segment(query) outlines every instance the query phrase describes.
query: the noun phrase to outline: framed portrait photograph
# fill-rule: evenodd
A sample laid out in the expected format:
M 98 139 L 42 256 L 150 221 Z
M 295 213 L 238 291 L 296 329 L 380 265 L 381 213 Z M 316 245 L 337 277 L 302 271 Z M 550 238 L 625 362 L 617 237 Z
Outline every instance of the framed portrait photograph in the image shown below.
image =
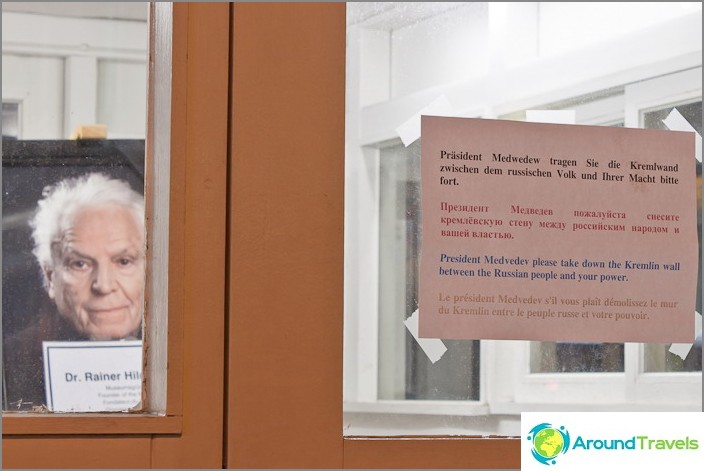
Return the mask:
M 23 140 L 3 139 L 2 172 L 3 205 L 2 274 L 3 409 L 11 411 L 45 411 L 52 394 L 73 386 L 104 388 L 92 394 L 114 400 L 109 390 L 123 384 L 114 381 L 126 379 L 123 372 L 95 371 L 107 368 L 103 365 L 81 365 L 81 359 L 63 366 L 67 371 L 59 371 L 60 361 L 53 362 L 53 377 L 62 378 L 57 384 L 47 384 L 48 365 L 43 349 L 44 342 L 115 341 L 140 340 L 144 307 L 145 247 L 144 214 L 144 167 L 145 141 L 141 139 L 117 140 L 98 139 L 80 140 Z M 63 409 L 59 406 L 47 410 L 80 411 L 81 407 Z M 105 405 L 87 410 L 111 410 L 110 405 Z M 85 358 L 96 357 L 96 351 L 88 351 Z M 135 370 L 118 365 L 117 369 Z

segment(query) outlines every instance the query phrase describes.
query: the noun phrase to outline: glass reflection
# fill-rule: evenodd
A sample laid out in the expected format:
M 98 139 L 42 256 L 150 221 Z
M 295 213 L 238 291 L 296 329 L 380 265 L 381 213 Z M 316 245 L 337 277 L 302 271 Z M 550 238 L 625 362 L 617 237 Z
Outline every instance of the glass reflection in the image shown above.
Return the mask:
M 43 342 L 141 340 L 144 309 L 145 243 L 144 236 L 144 169 L 146 114 L 148 3 L 4 3 L 3 8 L 2 146 L 3 154 L 3 410 L 66 411 L 125 410 L 139 406 L 141 395 L 141 361 L 123 365 L 119 356 L 104 364 L 89 363 L 99 343 L 88 343 L 82 358 L 69 365 L 49 361 Z M 51 384 L 45 375 L 52 369 L 55 374 L 61 368 L 71 369 L 77 380 Z M 133 391 L 137 401 L 118 401 L 111 388 Z M 61 390 L 78 398 L 76 405 L 52 402 Z M 101 377 L 101 389 L 94 393 L 79 385 Z M 133 383 L 124 382 L 127 370 L 136 370 Z

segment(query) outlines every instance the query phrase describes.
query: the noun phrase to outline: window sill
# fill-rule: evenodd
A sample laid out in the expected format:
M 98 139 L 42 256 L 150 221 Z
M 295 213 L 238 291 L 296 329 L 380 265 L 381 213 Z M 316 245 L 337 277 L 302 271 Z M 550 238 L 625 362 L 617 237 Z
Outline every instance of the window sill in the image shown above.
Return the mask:
M 343 406 L 343 412 L 391 414 L 443 415 L 460 416 L 484 416 L 489 414 L 489 407 L 485 404 L 473 401 L 444 401 L 422 400 L 401 400 L 397 401 L 359 402 L 345 402 Z
M 680 412 L 699 411 L 701 408 L 691 404 L 669 404 L 647 403 L 594 403 L 590 404 L 584 403 L 543 403 L 525 402 L 523 403 L 496 403 L 491 406 L 491 414 L 504 415 L 518 415 L 524 412 Z
M 2 421 L 2 435 L 75 435 L 79 434 L 122 435 L 169 434 L 180 434 L 182 430 L 182 416 L 164 416 L 145 414 L 48 414 L 3 412 Z
M 459 435 L 504 435 L 513 428 L 505 423 L 505 418 L 489 417 L 489 409 L 486 404 L 470 401 L 440 401 L 426 400 L 390 401 L 369 402 L 344 403 L 343 411 L 344 433 L 345 437 L 356 436 L 407 436 L 430 435 L 434 436 Z

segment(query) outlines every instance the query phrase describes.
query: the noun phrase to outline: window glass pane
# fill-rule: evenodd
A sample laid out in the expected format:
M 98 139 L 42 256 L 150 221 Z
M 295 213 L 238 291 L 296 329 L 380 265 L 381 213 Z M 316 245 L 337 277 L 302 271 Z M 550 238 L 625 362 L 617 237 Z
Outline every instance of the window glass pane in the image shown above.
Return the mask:
M 624 344 L 546 342 L 531 342 L 531 373 L 585 373 L 608 372 L 624 372 Z
M 420 141 L 406 148 L 400 144 L 380 149 L 380 216 L 379 309 L 380 351 L 379 374 L 379 399 L 454 400 L 479 400 L 479 341 L 444 341 L 448 351 L 434 364 L 422 350 L 403 324 L 418 308 L 417 298 L 419 258 L 421 245 L 420 216 Z
M 144 187 L 148 30 L 148 3 L 9 3 L 3 2 L 2 100 L 3 104 L 3 264 L 2 268 L 3 386 L 3 409 L 9 411 L 116 411 L 140 408 L 142 393 L 142 341 L 146 260 Z
M 420 132 L 415 130 L 417 114 L 493 119 L 525 120 L 528 110 L 574 110 L 576 124 L 623 127 L 656 127 L 674 104 L 701 133 L 701 45 L 690 39 L 701 36 L 701 3 L 438 2 L 426 3 L 348 3 L 347 60 L 345 240 L 345 431 L 346 435 L 423 434 L 518 434 L 520 412 L 562 407 L 571 410 L 621 410 L 701 407 L 701 377 L 683 374 L 673 383 L 640 381 L 641 373 L 701 370 L 701 337 L 690 354 L 700 362 L 677 362 L 668 345 L 439 339 L 447 350 L 434 362 L 412 332 L 409 322 L 417 311 L 418 262 L 422 247 L 420 200 Z M 668 387 L 678 388 L 675 396 L 662 393 Z M 638 101 L 627 91 L 641 89 Z M 632 116 L 645 109 L 641 123 Z M 697 309 L 701 310 L 701 293 L 697 294 Z M 690 77 L 700 74 L 694 86 Z

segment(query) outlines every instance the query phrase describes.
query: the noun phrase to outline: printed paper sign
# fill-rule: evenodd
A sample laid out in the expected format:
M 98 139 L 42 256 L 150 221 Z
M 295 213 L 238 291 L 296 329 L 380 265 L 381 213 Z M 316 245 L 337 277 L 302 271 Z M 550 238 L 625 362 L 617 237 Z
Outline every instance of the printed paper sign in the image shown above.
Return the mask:
M 79 412 L 124 411 L 140 405 L 142 393 L 142 341 L 87 341 L 85 342 L 43 342 L 45 380 L 48 409 L 57 412 Z
M 581 342 L 692 342 L 698 259 L 694 135 L 683 132 L 422 116 L 422 248 L 420 276 L 420 337 L 451 339 L 516 339 Z

